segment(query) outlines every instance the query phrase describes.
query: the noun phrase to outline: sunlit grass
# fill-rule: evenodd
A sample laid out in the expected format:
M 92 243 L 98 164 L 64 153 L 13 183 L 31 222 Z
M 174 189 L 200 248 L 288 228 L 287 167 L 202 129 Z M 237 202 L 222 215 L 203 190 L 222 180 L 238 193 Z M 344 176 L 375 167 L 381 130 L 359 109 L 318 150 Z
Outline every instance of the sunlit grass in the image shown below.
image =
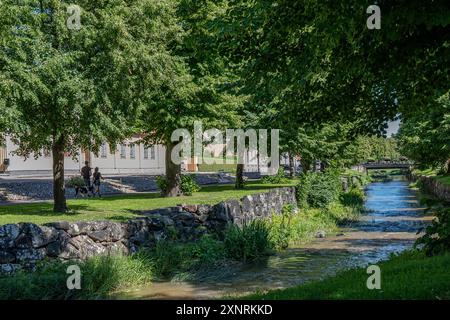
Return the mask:
M 450 299 L 450 274 L 448 270 L 450 263 L 450 254 L 432 257 L 425 257 L 421 252 L 406 252 L 385 262 L 377 263 L 381 271 L 381 290 L 369 290 L 366 285 L 368 275 L 365 267 L 342 272 L 335 276 L 327 278 L 321 281 L 316 281 L 295 287 L 282 290 L 277 290 L 245 297 L 243 299 L 286 300 L 299 300 L 324 299 L 328 300 L 353 299 Z

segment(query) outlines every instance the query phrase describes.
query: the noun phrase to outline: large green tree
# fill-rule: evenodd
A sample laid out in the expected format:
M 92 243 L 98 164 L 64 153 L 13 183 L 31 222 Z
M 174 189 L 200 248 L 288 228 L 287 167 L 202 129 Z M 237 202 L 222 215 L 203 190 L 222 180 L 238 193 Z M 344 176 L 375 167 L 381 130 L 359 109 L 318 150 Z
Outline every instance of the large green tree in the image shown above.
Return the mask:
M 247 89 L 253 96 L 255 103 L 267 110 L 282 111 L 285 126 L 315 126 L 325 121 L 351 120 L 354 124 L 354 132 L 382 133 L 386 128 L 386 122 L 401 113 L 406 115 L 413 109 L 424 109 L 426 105 L 448 89 L 450 56 L 449 35 L 450 20 L 448 0 L 429 1 L 411 0 L 387 1 L 376 1 L 381 10 L 381 30 L 369 30 L 365 22 L 369 17 L 365 10 L 374 2 L 366 0 L 337 1 L 327 0 L 306 0 L 300 1 L 278 0 L 273 1 L 229 0 L 226 19 L 217 22 L 217 27 L 221 32 L 220 46 L 237 62 L 242 62 L 242 72 Z
M 176 10 L 176 16 L 182 29 L 182 35 L 179 41 L 168 44 L 172 52 L 183 59 L 171 67 L 178 71 L 179 77 L 174 77 L 169 73 L 165 74 L 164 91 L 156 98 L 149 99 L 139 125 L 142 131 L 146 133 L 144 140 L 149 144 L 161 143 L 166 146 L 166 156 L 165 161 L 167 185 L 166 196 L 178 196 L 181 192 L 181 166 L 172 161 L 172 153 L 177 142 L 171 141 L 172 133 L 177 129 L 188 129 L 194 138 L 194 121 L 202 122 L 203 130 L 214 128 L 221 129 L 240 124 L 240 118 L 238 112 L 242 105 L 245 98 L 238 93 L 238 79 L 229 67 L 225 58 L 219 53 L 215 40 L 216 34 L 210 30 L 211 25 L 215 18 L 223 14 L 223 5 L 226 1 L 204 1 L 182 0 L 177 3 Z M 194 149 L 192 144 L 192 156 L 202 157 L 202 154 L 194 154 Z
M 450 104 L 449 91 L 428 106 L 427 112 L 417 112 L 416 114 L 404 117 L 398 136 L 401 153 L 416 161 L 422 167 L 430 167 L 444 169 L 446 165 L 446 173 L 450 175 Z
M 175 17 L 176 3 L 170 0 L 131 0 L 127 1 L 111 0 L 98 1 L 80 0 L 63 1 L 51 0 L 33 0 L 25 1 L 5 0 L 0 3 L 0 87 L 2 112 L 7 115 L 3 130 L 19 145 L 18 154 L 24 156 L 39 155 L 45 147 L 53 152 L 54 210 L 59 212 L 67 210 L 64 183 L 64 154 L 69 153 L 75 157 L 81 148 L 97 151 L 100 144 L 106 142 L 115 145 L 135 129 L 134 122 L 147 105 L 166 93 L 166 83 L 178 83 L 183 70 L 179 67 L 180 59 L 173 56 L 169 46 L 178 41 L 181 30 Z M 76 22 L 80 12 L 80 25 Z

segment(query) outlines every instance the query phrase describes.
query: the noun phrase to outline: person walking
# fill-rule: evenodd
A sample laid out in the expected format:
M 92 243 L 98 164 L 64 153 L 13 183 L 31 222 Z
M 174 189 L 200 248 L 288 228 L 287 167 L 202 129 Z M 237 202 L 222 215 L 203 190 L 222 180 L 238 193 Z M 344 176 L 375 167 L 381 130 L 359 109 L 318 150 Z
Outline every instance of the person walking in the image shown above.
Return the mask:
M 101 196 L 100 188 L 101 184 L 101 181 L 103 178 L 100 172 L 98 167 L 96 167 L 93 174 L 93 187 L 94 189 L 93 194 L 94 198 L 97 193 L 100 198 Z
M 89 165 L 89 161 L 85 161 L 85 165 L 81 170 L 81 176 L 83 177 L 85 184 L 88 189 L 88 191 L 92 191 L 91 181 L 92 169 Z

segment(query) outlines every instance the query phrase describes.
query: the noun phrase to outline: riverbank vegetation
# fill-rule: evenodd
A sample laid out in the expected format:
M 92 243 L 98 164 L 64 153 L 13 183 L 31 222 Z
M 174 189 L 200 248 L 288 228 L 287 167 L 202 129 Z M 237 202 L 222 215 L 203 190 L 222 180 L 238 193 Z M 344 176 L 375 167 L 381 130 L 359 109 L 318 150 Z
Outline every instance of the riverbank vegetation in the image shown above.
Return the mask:
M 382 277 L 381 284 L 381 290 L 369 290 L 366 285 L 368 275 L 365 268 L 353 269 L 338 273 L 336 276 L 294 287 L 282 290 L 277 290 L 266 293 L 259 293 L 244 297 L 244 299 L 285 300 L 314 299 L 334 300 L 355 299 L 450 299 L 450 274 L 447 269 L 450 264 L 450 253 L 427 258 L 422 251 L 410 251 L 377 264 L 380 268 Z
M 365 268 L 357 268 L 341 272 L 334 276 L 320 281 L 316 281 L 295 287 L 286 289 L 254 294 L 244 298 L 251 299 L 277 300 L 282 299 L 440 299 L 450 299 L 450 274 L 447 269 L 450 264 L 450 208 L 441 208 L 436 211 L 436 219 L 425 229 L 425 234 L 417 240 L 415 246 L 421 249 L 414 249 L 392 257 L 388 260 L 377 264 L 382 272 L 382 279 L 381 290 L 369 290 L 366 285 L 368 276 Z
M 394 255 L 388 260 L 376 264 L 381 268 L 382 276 L 381 290 L 369 290 L 366 285 L 368 275 L 365 268 L 352 269 L 340 272 L 335 276 L 287 289 L 258 293 L 243 298 L 248 299 L 262 299 L 266 300 L 293 299 L 409 299 L 450 299 L 450 274 L 447 269 L 450 264 L 450 208 L 446 207 L 436 199 L 431 202 L 427 200 L 427 205 L 432 205 L 431 209 L 434 213 L 435 218 L 430 225 L 426 227 L 422 236 L 416 240 L 414 249 L 398 255 Z

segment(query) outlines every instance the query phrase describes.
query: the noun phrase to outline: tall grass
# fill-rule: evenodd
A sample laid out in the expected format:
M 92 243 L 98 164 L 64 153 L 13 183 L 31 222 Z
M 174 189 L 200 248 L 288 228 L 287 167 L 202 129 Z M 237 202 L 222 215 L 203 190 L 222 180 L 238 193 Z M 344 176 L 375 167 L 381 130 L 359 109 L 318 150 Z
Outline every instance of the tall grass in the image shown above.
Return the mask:
M 226 254 L 229 258 L 244 261 L 251 261 L 266 255 L 269 255 L 274 246 L 270 238 L 270 226 L 266 220 L 254 220 L 241 227 L 234 225 L 230 226 L 226 233 L 224 243 Z
M 57 300 L 68 299 L 101 299 L 116 291 L 122 290 L 126 288 L 140 285 L 149 284 L 153 278 L 153 267 L 148 258 L 143 252 L 129 257 L 119 256 L 112 257 L 108 256 L 103 256 L 92 258 L 84 262 L 62 262 L 56 261 L 41 263 L 35 272 L 20 271 L 13 276 L 4 276 L 0 277 L 0 300 L 19 300 L 23 299 L 32 300 L 42 300 L 53 299 Z M 76 263 L 80 268 L 81 274 L 81 289 L 68 290 L 66 281 L 70 274 L 67 274 L 67 267 Z

